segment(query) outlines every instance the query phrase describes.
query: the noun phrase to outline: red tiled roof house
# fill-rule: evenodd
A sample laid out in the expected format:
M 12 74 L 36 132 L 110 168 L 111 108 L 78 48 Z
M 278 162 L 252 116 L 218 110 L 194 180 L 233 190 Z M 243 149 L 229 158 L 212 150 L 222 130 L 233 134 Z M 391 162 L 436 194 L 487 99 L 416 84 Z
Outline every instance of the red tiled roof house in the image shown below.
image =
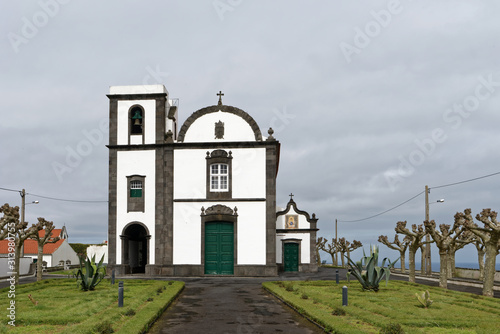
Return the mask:
M 68 242 L 68 235 L 65 226 L 61 229 L 54 229 L 51 234 L 54 237 L 61 237 L 56 243 L 49 243 L 43 246 L 43 261 L 47 263 L 47 267 L 52 267 L 67 264 L 78 264 L 79 260 L 77 255 Z M 30 257 L 35 260 L 38 255 L 38 244 L 36 240 L 29 239 L 24 241 L 24 257 Z M 0 257 L 6 257 L 8 253 L 8 240 L 0 240 Z M 45 235 L 45 231 L 43 230 L 38 232 L 41 238 Z

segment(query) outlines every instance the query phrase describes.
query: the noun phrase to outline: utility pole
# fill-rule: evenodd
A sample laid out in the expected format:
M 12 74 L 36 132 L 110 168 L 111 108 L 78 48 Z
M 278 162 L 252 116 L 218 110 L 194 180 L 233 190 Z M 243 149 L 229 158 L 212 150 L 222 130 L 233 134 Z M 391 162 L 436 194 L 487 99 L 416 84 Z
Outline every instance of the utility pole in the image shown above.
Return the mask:
M 25 198 L 26 192 L 25 194 L 25 189 L 22 189 L 22 190 L 20 193 L 22 199 L 21 210 L 21 226 L 24 226 L 25 216 Z M 24 255 L 24 244 L 21 248 L 20 257 L 23 257 Z M 19 269 L 18 267 L 17 269 Z
M 427 243 L 425 246 L 425 274 L 429 276 L 430 276 L 432 271 L 431 260 L 431 252 L 430 237 L 428 233 L 427 232 L 425 240 Z M 425 189 L 425 220 L 429 222 L 429 188 L 426 184 Z
M 337 219 L 335 219 L 335 241 L 337 242 L 338 239 L 336 238 L 338 237 L 337 234 Z M 338 266 L 338 254 L 339 253 L 335 252 L 335 262 L 337 262 L 333 265 Z
M 20 193 L 21 199 L 22 197 L 21 214 L 21 223 L 24 223 L 25 215 L 25 189 L 21 189 L 23 190 Z

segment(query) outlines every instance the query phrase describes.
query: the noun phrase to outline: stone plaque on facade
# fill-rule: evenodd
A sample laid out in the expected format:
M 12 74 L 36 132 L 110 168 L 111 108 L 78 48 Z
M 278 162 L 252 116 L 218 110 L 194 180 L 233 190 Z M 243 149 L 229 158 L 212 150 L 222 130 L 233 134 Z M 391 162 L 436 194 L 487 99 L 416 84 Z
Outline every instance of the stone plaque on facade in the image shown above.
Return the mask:
M 224 123 L 221 121 L 215 123 L 215 139 L 223 139 L 224 135 Z

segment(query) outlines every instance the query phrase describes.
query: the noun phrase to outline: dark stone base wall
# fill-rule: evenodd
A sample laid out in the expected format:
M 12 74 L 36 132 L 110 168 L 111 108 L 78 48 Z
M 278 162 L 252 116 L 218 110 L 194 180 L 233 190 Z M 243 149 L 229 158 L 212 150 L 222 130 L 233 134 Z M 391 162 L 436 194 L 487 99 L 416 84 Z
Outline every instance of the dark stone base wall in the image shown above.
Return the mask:
M 175 265 L 171 266 L 151 265 L 146 265 L 146 276 L 169 277 L 187 277 L 220 276 L 218 275 L 204 275 L 204 266 L 200 265 Z M 278 269 L 276 265 L 234 265 L 234 275 L 230 275 L 228 276 L 241 277 L 272 277 L 278 275 Z M 127 266 L 117 265 L 114 266 L 116 275 L 123 275 L 130 274 L 130 267 L 127 271 Z M 111 269 L 108 266 L 109 273 Z
M 318 271 L 318 267 L 317 264 L 299 264 L 298 271 L 299 272 L 310 273 L 314 273 Z M 278 262 L 277 267 L 279 272 L 284 272 L 284 265 L 279 263 Z
M 131 269 L 129 265 L 107 265 L 106 268 L 107 275 L 111 275 L 113 270 L 115 270 L 115 275 L 117 276 L 121 276 L 131 274 Z
M 148 276 L 174 276 L 174 270 L 173 266 L 150 265 L 149 265 L 146 265 L 145 274 Z
M 268 276 L 277 276 L 278 274 L 277 265 L 234 265 L 234 276 L 248 276 L 252 277 L 261 276 L 267 277 Z

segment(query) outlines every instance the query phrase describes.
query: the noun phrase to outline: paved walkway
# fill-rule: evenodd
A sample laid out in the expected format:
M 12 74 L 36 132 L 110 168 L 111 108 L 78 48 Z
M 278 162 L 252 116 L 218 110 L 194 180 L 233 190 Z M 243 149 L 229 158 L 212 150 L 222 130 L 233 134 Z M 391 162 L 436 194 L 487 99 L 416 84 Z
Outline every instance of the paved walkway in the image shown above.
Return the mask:
M 319 328 L 297 314 L 264 291 L 261 285 L 264 280 L 257 278 L 200 278 L 200 279 L 186 279 L 186 287 L 180 298 L 163 314 L 148 333 L 156 334 L 163 333 L 268 333 L 324 333 Z

